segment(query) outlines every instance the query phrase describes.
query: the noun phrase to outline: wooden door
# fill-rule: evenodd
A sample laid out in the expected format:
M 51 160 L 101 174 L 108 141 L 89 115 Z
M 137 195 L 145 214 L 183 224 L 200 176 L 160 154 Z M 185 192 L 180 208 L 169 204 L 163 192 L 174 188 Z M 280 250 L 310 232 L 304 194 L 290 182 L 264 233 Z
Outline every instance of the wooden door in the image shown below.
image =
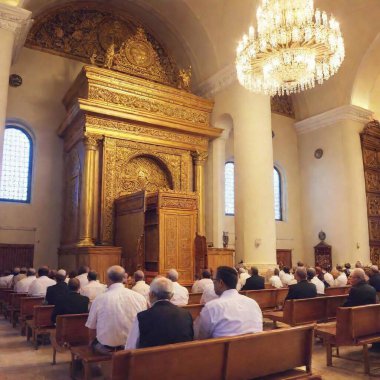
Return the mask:
M 277 262 L 278 266 L 281 262 L 283 266 L 287 266 L 288 268 L 292 268 L 292 250 L 290 249 L 277 249 L 276 252 Z

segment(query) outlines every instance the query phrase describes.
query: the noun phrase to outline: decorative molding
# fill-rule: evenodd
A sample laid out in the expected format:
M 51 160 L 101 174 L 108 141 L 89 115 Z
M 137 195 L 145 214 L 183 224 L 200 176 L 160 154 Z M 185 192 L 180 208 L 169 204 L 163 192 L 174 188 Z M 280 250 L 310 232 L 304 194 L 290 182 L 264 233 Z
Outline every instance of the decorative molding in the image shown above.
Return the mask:
M 340 121 L 345 120 L 349 120 L 361 123 L 364 125 L 373 119 L 373 112 L 369 110 L 357 106 L 351 105 L 345 105 L 311 117 L 295 123 L 295 128 L 298 134 L 304 134 L 322 128 L 335 124 Z
M 236 69 L 234 64 L 230 64 L 213 75 L 208 79 L 200 84 L 197 88 L 195 92 L 198 95 L 209 99 L 213 98 L 215 94 L 221 91 L 237 81 Z
M 15 35 L 13 46 L 12 60 L 15 61 L 19 54 L 21 49 L 24 45 L 27 35 L 32 25 L 33 21 L 31 18 L 32 13 L 25 9 L 4 4 L 0 4 L 0 29 L 11 31 Z

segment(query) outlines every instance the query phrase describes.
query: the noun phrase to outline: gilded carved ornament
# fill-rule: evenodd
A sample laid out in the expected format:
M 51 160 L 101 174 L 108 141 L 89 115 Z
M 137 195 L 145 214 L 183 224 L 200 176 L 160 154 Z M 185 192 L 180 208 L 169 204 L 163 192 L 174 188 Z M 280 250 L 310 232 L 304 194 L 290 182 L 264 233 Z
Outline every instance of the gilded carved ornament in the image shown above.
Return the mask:
M 191 153 L 195 165 L 204 165 L 208 157 L 208 152 L 206 151 L 196 151 Z

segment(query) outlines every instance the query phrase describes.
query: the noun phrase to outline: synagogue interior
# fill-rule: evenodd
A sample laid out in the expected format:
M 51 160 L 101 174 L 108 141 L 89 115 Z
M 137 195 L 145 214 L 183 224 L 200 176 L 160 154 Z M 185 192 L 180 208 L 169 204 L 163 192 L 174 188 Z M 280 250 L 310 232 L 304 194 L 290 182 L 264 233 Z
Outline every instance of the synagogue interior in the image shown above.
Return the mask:
M 75 379 L 74 363 L 83 378 L 142 379 L 146 376 L 132 368 L 151 361 L 153 368 L 160 368 L 157 357 L 132 356 L 128 364 L 128 375 L 115 360 L 86 362 L 84 352 L 70 351 L 71 344 L 58 340 L 58 323 L 37 326 L 36 310 L 46 301 L 46 290 L 23 318 L 20 295 L 40 297 L 27 291 L 18 292 L 14 280 L 22 267 L 35 269 L 42 278 L 44 268 L 64 273 L 65 281 L 76 291 L 70 273 L 86 267 L 84 274 L 95 272 L 94 281 L 109 285 L 114 265 L 125 269 L 125 288 L 143 280 L 149 284 L 164 276 L 188 290 L 186 306 L 195 321 L 208 305 L 194 287 L 195 281 L 214 280 L 215 297 L 220 296 L 215 280 L 225 282 L 218 267 L 235 268 L 239 293 L 256 301 L 262 312 L 262 328 L 255 342 L 227 340 L 221 374 L 196 374 L 197 379 L 248 379 L 276 375 L 280 378 L 337 379 L 368 379 L 379 375 L 380 305 L 350 307 L 340 311 L 356 286 L 355 276 L 379 290 L 371 282 L 380 262 L 380 0 L 0 0 L 0 315 L 0 379 Z M 290 287 L 312 278 L 308 269 L 327 286 L 313 304 L 289 303 Z M 244 288 L 249 276 L 265 277 L 265 288 Z M 286 339 L 292 350 L 276 354 L 269 345 Z M 252 356 L 230 359 L 236 350 L 252 349 Z M 188 365 L 188 377 L 174 371 L 169 377 L 192 379 L 196 371 Z M 194 357 L 205 355 L 206 346 L 199 346 Z M 52 348 L 58 352 L 56 365 L 51 365 Z M 80 322 L 87 337 L 90 320 Z M 279 287 L 270 280 L 279 269 Z M 282 278 L 288 274 L 293 278 L 288 283 Z M 343 284 L 338 281 L 343 272 L 346 276 Z M 332 284 L 325 276 L 331 272 Z

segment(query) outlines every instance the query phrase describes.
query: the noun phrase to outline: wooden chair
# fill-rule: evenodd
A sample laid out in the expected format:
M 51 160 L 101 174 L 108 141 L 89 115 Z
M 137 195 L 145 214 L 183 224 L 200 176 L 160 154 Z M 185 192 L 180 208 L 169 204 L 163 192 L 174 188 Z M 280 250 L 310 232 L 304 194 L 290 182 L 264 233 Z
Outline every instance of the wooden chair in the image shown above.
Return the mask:
M 326 296 L 341 295 L 348 294 L 351 287 L 350 285 L 345 285 L 347 286 L 334 287 L 330 287 L 325 289 L 325 294 Z
M 332 366 L 332 347 L 351 346 L 363 346 L 364 373 L 370 375 L 370 364 L 368 350 L 368 344 L 376 342 L 380 342 L 380 304 L 374 305 L 370 305 L 348 308 L 338 308 L 335 322 L 330 323 L 317 326 L 315 334 L 323 339 L 326 349 L 326 356 L 327 366 Z
M 20 311 L 19 318 L 21 333 L 21 335 L 25 335 L 26 331 L 26 321 L 31 319 L 33 318 L 34 306 L 37 305 L 41 305 L 45 298 L 41 297 L 22 297 L 24 298 L 20 298 Z
M 183 308 L 190 312 L 194 321 L 199 315 L 204 305 L 202 304 L 194 304 L 190 305 L 186 305 L 181 307 Z
M 200 304 L 200 301 L 203 293 L 189 293 L 189 300 L 188 304 L 190 305 L 191 304 Z
M 27 341 L 29 341 L 31 336 L 34 343 L 34 346 L 37 351 L 38 348 L 38 336 L 43 335 L 50 335 L 50 332 L 56 328 L 51 321 L 52 312 L 55 306 L 51 305 L 38 305 L 33 307 L 33 319 L 26 321 L 27 331 Z
M 212 339 L 175 344 L 142 349 L 119 351 L 112 356 L 112 380 L 143 380 L 151 378 L 152 374 L 163 374 L 165 379 L 230 380 L 251 379 L 255 378 L 264 379 L 268 376 L 272 379 L 316 379 L 321 377 L 311 375 L 311 356 L 313 337 L 313 326 L 299 327 L 233 337 Z M 251 361 L 254 357 L 259 358 L 259 362 L 255 364 Z M 306 370 L 296 370 L 295 367 L 301 367 L 306 366 Z M 292 341 L 291 348 L 288 343 Z
M 56 321 L 56 329 L 51 332 L 50 336 L 53 349 L 53 357 L 52 364 L 56 365 L 56 352 L 64 352 L 75 346 L 85 345 L 89 343 L 89 336 L 88 329 L 85 325 L 89 314 L 72 314 L 70 315 L 58 315 Z
M 18 320 L 18 315 L 20 312 L 20 299 L 27 296 L 27 293 L 12 293 L 11 295 L 10 314 L 10 323 L 11 321 L 13 327 L 15 328 Z
M 268 309 L 272 309 L 276 308 L 277 304 L 277 289 L 266 289 L 262 290 L 252 290 L 244 291 L 244 295 L 255 300 L 258 304 L 262 310 Z

